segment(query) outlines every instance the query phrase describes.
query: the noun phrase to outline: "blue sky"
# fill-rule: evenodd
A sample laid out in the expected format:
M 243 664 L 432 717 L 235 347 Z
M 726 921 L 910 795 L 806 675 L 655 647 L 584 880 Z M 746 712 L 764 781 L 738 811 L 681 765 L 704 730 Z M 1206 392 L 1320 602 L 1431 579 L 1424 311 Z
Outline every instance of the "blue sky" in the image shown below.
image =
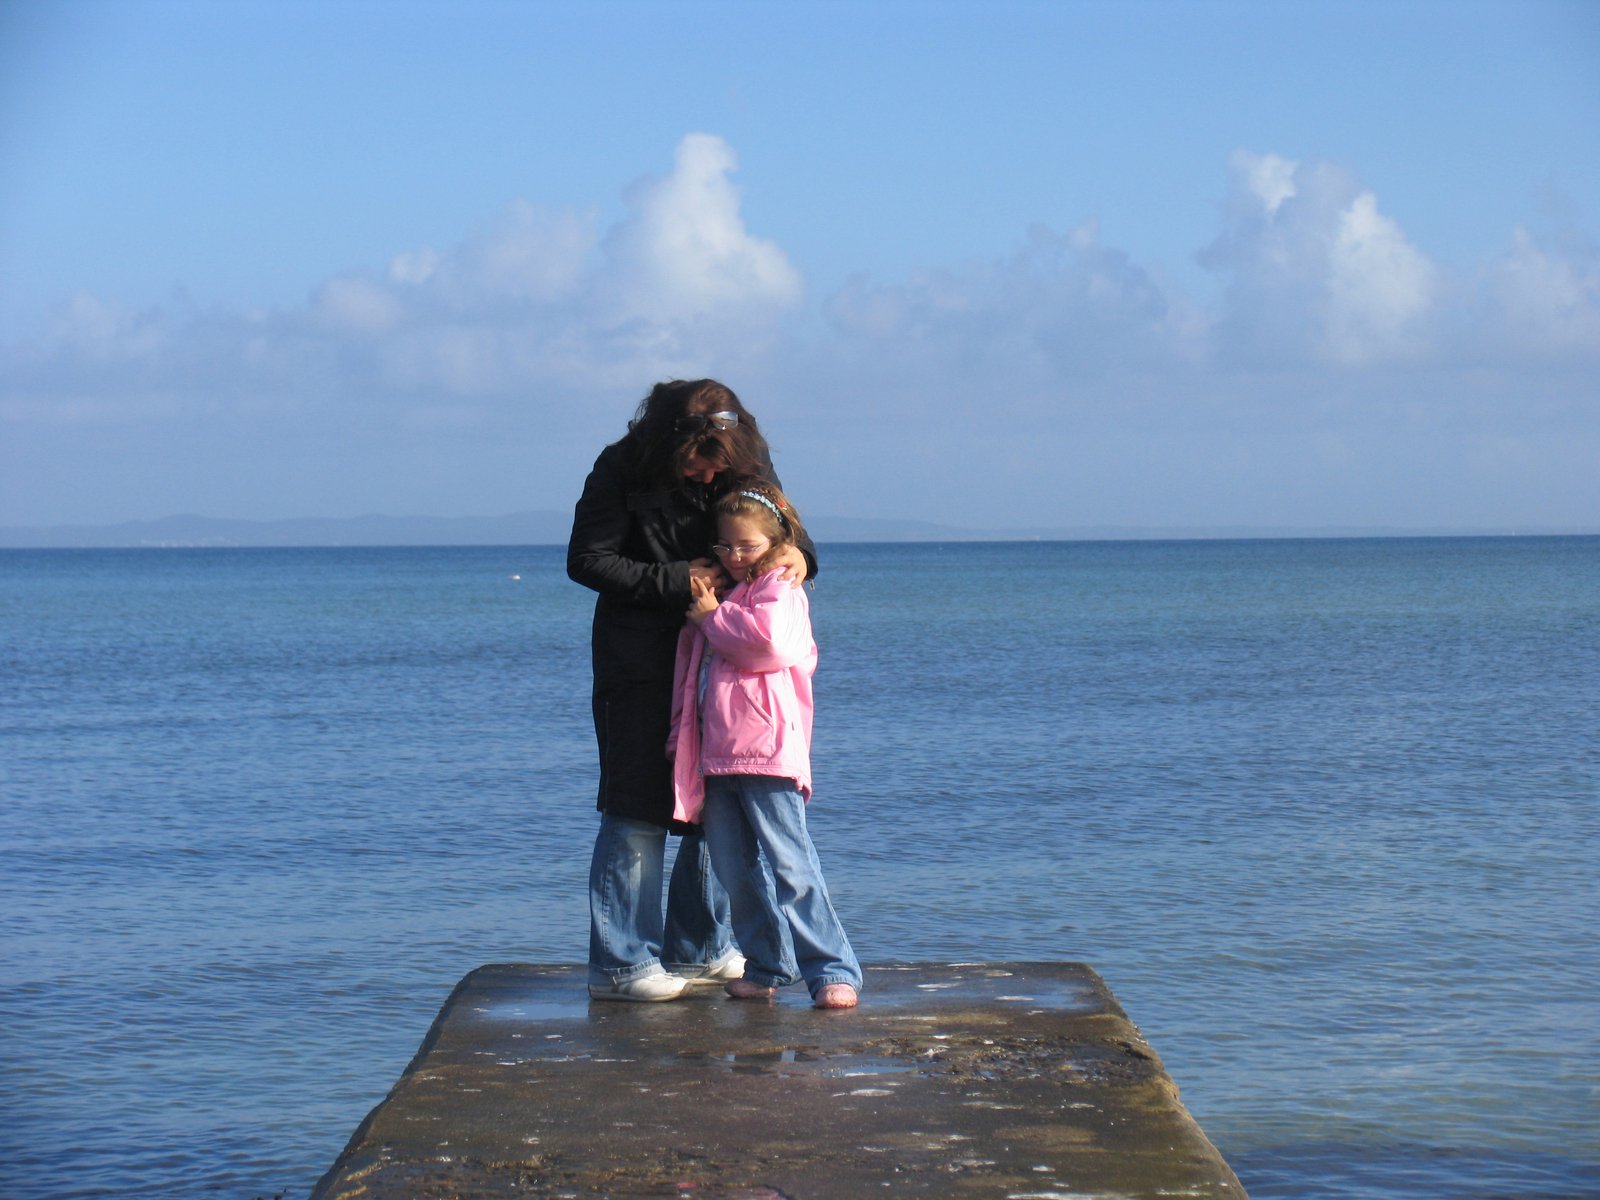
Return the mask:
M 761 419 L 803 512 L 977 525 L 1600 526 L 1600 5 L 1584 2 L 1221 3 L 300 3 L 0 0 L 0 524 L 99 523 L 193 511 L 218 516 L 482 515 L 569 507 L 594 456 L 656 378 L 715 375 L 734 387 Z

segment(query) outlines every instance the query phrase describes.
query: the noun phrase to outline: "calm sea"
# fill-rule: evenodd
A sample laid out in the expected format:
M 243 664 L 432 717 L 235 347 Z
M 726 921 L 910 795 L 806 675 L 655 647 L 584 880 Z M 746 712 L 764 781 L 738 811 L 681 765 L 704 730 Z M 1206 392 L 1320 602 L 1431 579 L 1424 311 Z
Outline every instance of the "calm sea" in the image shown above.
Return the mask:
M 1096 966 L 1163 1057 L 1192 1111 L 1256 1197 L 1470 1200 L 1600 1197 L 1600 538 L 828 546 L 813 603 L 820 659 L 813 829 L 837 903 L 862 959 L 1070 959 Z M 594 770 L 587 710 L 589 594 L 566 581 L 557 548 L 0 552 L 0 1195 L 7 1197 L 302 1197 L 389 1088 L 457 979 L 487 961 L 582 961 Z

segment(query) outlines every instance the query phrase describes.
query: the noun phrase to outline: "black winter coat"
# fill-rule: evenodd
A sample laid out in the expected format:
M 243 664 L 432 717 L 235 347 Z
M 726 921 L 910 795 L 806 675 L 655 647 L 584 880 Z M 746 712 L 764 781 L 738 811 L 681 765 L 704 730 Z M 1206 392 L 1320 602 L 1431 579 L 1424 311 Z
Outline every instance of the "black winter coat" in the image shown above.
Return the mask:
M 666 755 L 676 643 L 690 601 L 689 560 L 708 556 L 715 532 L 710 507 L 721 493 L 715 485 L 661 490 L 629 469 L 629 450 L 620 442 L 607 447 L 597 459 L 577 503 L 567 561 L 569 578 L 598 592 L 592 627 L 593 713 L 600 763 L 598 810 L 671 828 L 672 794 L 670 763 Z M 811 577 L 816 573 L 815 548 L 807 538 L 801 544 Z

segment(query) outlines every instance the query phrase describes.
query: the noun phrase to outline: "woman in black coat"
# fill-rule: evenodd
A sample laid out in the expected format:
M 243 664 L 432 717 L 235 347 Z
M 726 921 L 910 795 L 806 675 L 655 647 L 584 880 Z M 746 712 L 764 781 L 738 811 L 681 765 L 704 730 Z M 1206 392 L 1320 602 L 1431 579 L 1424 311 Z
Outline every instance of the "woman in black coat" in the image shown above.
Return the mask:
M 568 576 L 598 593 L 592 629 L 593 713 L 601 767 L 597 805 L 602 815 L 591 864 L 590 996 L 599 999 L 654 1001 L 675 999 L 697 984 L 719 985 L 742 974 L 743 962 L 732 942 L 727 897 L 712 872 L 699 828 L 672 822 L 671 762 L 666 756 L 675 650 L 696 575 L 722 585 L 721 568 L 706 554 L 716 531 L 709 511 L 715 500 L 745 479 L 777 481 L 766 442 L 733 391 L 712 380 L 659 383 L 641 404 L 624 437 L 601 451 L 577 504 L 568 554 Z M 816 572 L 815 548 L 808 541 L 784 564 L 796 585 Z M 665 841 L 669 829 L 683 836 L 663 911 L 661 896 Z

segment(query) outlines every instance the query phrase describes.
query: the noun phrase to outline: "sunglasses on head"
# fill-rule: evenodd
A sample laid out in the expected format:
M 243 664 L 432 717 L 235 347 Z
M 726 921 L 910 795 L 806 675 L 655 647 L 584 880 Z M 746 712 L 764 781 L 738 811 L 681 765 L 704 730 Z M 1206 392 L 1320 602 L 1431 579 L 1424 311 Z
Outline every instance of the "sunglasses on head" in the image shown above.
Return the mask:
M 708 427 L 719 431 L 731 428 L 739 423 L 738 413 L 731 410 L 706 414 L 690 414 L 677 419 L 674 426 L 676 433 L 691 433 L 700 431 Z

